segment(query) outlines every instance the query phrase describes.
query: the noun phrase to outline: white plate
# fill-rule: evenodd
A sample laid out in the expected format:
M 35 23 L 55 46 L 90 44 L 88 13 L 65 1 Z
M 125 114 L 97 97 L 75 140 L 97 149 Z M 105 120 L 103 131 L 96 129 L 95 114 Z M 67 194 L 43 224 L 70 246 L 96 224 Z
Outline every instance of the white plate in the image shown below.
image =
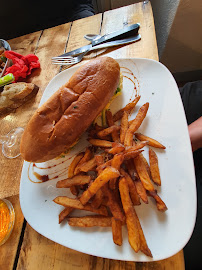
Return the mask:
M 63 208 L 52 201 L 57 195 L 71 195 L 64 189 L 56 189 L 55 185 L 58 179 L 62 179 L 65 176 L 39 184 L 33 183 L 28 180 L 28 172 L 29 162 L 24 162 L 21 179 L 20 192 L 20 201 L 22 210 L 25 217 L 28 222 L 37 232 L 54 241 L 69 248 L 85 253 L 101 257 L 119 260 L 134 261 L 152 261 L 165 259 L 173 255 L 182 249 L 188 241 L 192 233 L 194 227 L 196 215 L 196 192 L 194 168 L 190 142 L 188 132 L 184 111 L 179 92 L 176 84 L 171 74 L 166 67 L 156 61 L 145 59 L 117 59 L 121 67 L 125 67 L 131 70 L 136 77 L 135 84 L 141 96 L 137 109 L 149 100 L 150 105 L 147 116 L 139 130 L 151 137 L 155 138 L 161 142 L 166 146 L 166 150 L 156 150 L 159 160 L 160 171 L 162 180 L 162 187 L 157 189 L 160 196 L 167 205 L 168 209 L 165 213 L 158 212 L 155 205 L 150 198 L 148 205 L 142 204 L 136 208 L 148 245 L 153 255 L 153 260 L 140 252 L 136 254 L 129 245 L 127 236 L 127 232 L 124 228 L 123 237 L 124 241 L 122 247 L 118 247 L 113 243 L 111 229 L 96 228 L 80 229 L 69 227 L 65 221 L 62 225 L 58 225 L 58 215 Z M 66 173 L 68 165 L 71 161 L 74 154 L 83 149 L 86 144 L 85 134 L 80 141 L 66 157 L 40 164 L 41 167 L 56 166 L 42 170 L 35 167 L 33 169 L 41 174 L 57 175 L 64 169 Z M 124 77 L 123 86 L 123 94 L 116 99 L 112 104 L 111 108 L 113 112 L 124 106 L 135 96 L 134 85 L 130 79 L 135 79 L 131 74 L 126 73 L 127 69 L 122 68 L 123 74 L 130 78 Z M 74 67 L 60 73 L 50 82 L 45 91 L 41 100 L 41 104 L 47 100 L 58 88 L 66 82 L 78 67 Z M 36 179 L 31 169 L 30 176 L 32 180 Z M 138 110 L 135 110 L 133 118 Z M 78 210 L 76 214 L 81 214 Z

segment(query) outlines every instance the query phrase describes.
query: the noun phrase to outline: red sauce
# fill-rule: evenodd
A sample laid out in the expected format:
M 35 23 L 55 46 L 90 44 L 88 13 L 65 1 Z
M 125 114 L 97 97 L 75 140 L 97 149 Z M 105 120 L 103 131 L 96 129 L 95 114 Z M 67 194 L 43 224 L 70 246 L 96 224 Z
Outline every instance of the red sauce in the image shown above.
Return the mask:
M 130 69 L 125 67 L 121 67 L 122 69 L 123 77 L 127 78 L 129 80 L 133 83 L 134 89 L 133 87 L 134 91 L 131 96 L 129 100 L 130 101 L 131 101 L 134 93 L 135 91 L 135 97 L 137 97 L 138 96 L 139 82 L 136 77 Z M 128 74 L 128 76 L 126 75 L 124 74 Z

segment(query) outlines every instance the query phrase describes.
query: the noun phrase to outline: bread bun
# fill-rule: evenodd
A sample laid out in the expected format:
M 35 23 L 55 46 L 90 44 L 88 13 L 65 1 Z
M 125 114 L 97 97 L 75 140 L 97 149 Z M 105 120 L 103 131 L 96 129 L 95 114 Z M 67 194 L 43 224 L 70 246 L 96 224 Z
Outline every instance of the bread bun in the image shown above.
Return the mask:
M 38 89 L 38 88 L 35 84 L 31 83 L 22 82 L 18 82 L 16 83 L 12 83 L 8 85 L 4 86 L 4 88 L 2 92 L 0 94 L 0 114 L 4 114 L 9 112 L 19 107 L 30 99 L 37 93 Z
M 115 92 L 119 83 L 120 71 L 119 64 L 113 59 L 109 57 L 99 57 L 80 67 L 65 85 L 64 85 L 58 89 L 34 114 L 30 120 L 24 132 L 21 142 L 21 155 L 26 161 L 35 162 L 42 162 L 47 161 L 56 157 L 69 148 L 82 134 L 90 125 L 107 104 Z

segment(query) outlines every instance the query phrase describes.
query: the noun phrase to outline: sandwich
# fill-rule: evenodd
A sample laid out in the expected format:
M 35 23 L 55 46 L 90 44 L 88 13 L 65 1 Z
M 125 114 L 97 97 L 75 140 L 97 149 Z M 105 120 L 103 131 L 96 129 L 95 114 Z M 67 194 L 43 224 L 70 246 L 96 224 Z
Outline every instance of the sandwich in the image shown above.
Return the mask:
M 62 153 L 68 150 L 82 135 L 106 106 L 115 93 L 119 84 L 120 72 L 120 66 L 113 58 L 107 57 L 99 57 L 88 62 L 82 66 L 77 70 L 66 84 L 61 87 L 40 107 L 36 111 L 28 123 L 22 136 L 20 149 L 23 159 L 30 162 L 44 162 L 56 158 Z

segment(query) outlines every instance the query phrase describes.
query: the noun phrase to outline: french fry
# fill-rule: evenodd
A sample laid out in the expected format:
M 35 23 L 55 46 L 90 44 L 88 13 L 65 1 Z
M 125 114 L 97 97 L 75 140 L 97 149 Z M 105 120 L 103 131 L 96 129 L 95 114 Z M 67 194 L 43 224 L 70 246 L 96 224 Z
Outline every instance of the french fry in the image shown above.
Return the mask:
M 88 161 L 92 158 L 92 152 L 90 148 L 88 146 L 88 149 L 87 147 L 84 155 L 77 165 L 74 171 L 74 173 L 75 175 L 79 173 L 80 171 L 80 166 L 84 163 Z
M 105 216 L 108 216 L 107 208 L 104 206 L 99 207 L 101 208 L 96 209 L 92 207 L 89 203 L 84 206 L 78 199 L 74 199 L 63 196 L 57 196 L 53 201 L 58 204 L 67 207 L 71 207 L 75 209 L 77 209 L 89 211 Z
M 122 222 L 120 220 L 116 220 L 114 217 L 111 218 L 112 228 L 113 242 L 117 245 L 121 246 L 122 244 Z
M 128 236 L 129 242 L 134 251 L 137 252 L 140 250 L 140 241 L 139 228 L 136 214 L 131 199 L 130 200 L 129 190 L 126 179 L 123 176 L 119 182 L 119 189 L 122 203 L 123 207 L 126 217 L 126 223 L 128 232 Z
M 147 194 L 152 197 L 153 197 L 156 202 L 157 209 L 162 212 L 165 212 L 167 210 L 167 206 L 166 205 L 163 201 L 159 196 L 157 193 L 156 189 L 155 191 L 147 191 Z
M 87 172 L 93 170 L 96 166 L 96 161 L 94 156 L 93 158 L 86 162 L 80 165 L 78 169 L 79 169 L 80 172 Z
M 144 161 L 141 156 L 141 154 L 138 155 L 138 156 L 134 158 L 134 164 L 138 175 L 145 189 L 150 191 L 154 191 L 154 187 L 152 183 L 149 175 L 146 168 Z
M 89 139 L 89 143 L 90 143 L 95 146 L 99 147 L 110 148 L 112 147 L 112 142 L 104 140 L 98 139 Z
M 125 222 L 125 216 L 113 192 L 113 191 L 110 190 L 107 186 L 108 185 L 104 185 L 102 188 L 102 190 L 106 197 L 108 198 L 107 205 L 109 208 L 114 218 L 121 221 L 121 222 Z
M 121 119 L 123 115 L 124 111 L 129 112 L 127 113 L 131 113 L 133 109 L 134 109 L 140 98 L 140 96 L 138 96 L 130 103 L 129 103 L 123 108 L 116 112 L 113 116 L 113 121 L 115 122 Z
M 149 157 L 150 167 L 151 175 L 153 182 L 157 185 L 161 186 L 161 179 L 159 169 L 158 162 L 158 158 L 155 152 L 150 148 L 149 149 Z
M 89 201 L 91 197 L 95 195 L 98 190 L 107 183 L 110 179 L 118 177 L 120 175 L 119 171 L 112 167 L 108 167 L 104 169 L 95 180 L 89 187 L 86 191 L 84 191 L 80 198 L 80 202 L 84 205 Z
M 123 154 L 124 160 L 128 160 L 136 157 L 143 151 L 145 150 L 138 149 L 140 150 L 129 151 Z
M 95 158 L 96 163 L 97 167 L 103 164 L 104 162 L 104 156 L 102 155 L 96 155 Z
M 128 113 L 129 112 L 125 111 L 124 110 L 123 115 L 121 119 L 121 123 L 120 136 L 120 143 L 123 144 L 124 144 L 125 136 L 128 129 L 129 124 L 128 123 Z
M 144 163 L 148 174 L 151 179 L 152 179 L 151 174 L 150 167 L 146 159 L 143 155 L 142 153 L 141 156 L 141 157 Z
M 132 201 L 134 205 L 139 205 L 141 204 L 139 195 L 138 195 L 134 181 L 132 179 L 128 173 L 123 169 L 120 170 L 122 176 L 124 176 L 127 182 L 129 189 L 130 196 Z
M 146 191 L 140 179 L 135 170 L 134 165 L 132 160 L 130 160 L 126 162 L 126 166 L 128 170 L 129 174 L 134 182 L 137 192 L 139 196 L 143 201 L 144 203 L 148 204 L 148 199 Z
M 76 196 L 78 196 L 79 192 L 79 190 L 77 186 L 71 186 L 70 189 L 71 193 Z
M 112 114 L 110 110 L 107 110 L 106 113 L 106 121 L 109 127 L 114 125 L 114 122 Z M 112 135 L 112 138 L 114 142 L 118 142 L 119 140 L 119 135 L 117 131 L 115 131 L 117 130 L 113 131 L 111 135 Z
M 103 194 L 102 190 L 100 188 L 96 193 L 93 199 L 91 204 L 93 208 L 97 208 L 95 209 L 99 208 L 102 203 L 104 195 Z
M 122 152 L 126 149 L 125 148 L 122 144 L 115 142 L 112 143 L 112 148 L 106 151 L 109 153 L 114 155 Z
M 79 153 L 79 154 L 75 156 L 73 160 L 69 166 L 68 171 L 68 178 L 72 178 L 74 175 L 74 171 L 77 165 L 82 158 L 83 158 L 84 154 L 85 153 Z
M 140 133 L 135 133 L 135 136 L 138 140 L 143 141 L 148 141 L 148 145 L 151 146 L 156 147 L 154 148 L 166 149 L 166 147 L 157 141 L 147 136 Z
M 136 144 L 132 146 L 126 147 L 125 153 L 135 150 L 137 150 L 141 149 L 149 143 L 147 141 L 143 141 L 141 142 Z
M 74 209 L 71 207 L 66 207 L 59 215 L 59 224 L 61 224 L 61 223 Z
M 120 169 L 120 167 L 124 160 L 124 156 L 122 154 L 119 154 L 115 155 L 111 161 L 111 166 L 118 170 Z M 117 178 L 112 178 L 114 179 L 110 179 L 109 184 L 110 189 L 115 189 L 116 187 L 116 182 Z
M 114 125 L 111 126 L 98 132 L 97 135 L 97 136 L 101 138 L 113 133 L 115 131 L 119 131 L 120 130 L 120 126 Z
M 110 166 L 111 166 L 111 160 L 108 160 L 108 161 L 100 165 L 95 169 L 99 172 L 100 172 L 104 170 L 106 168 Z
M 136 213 L 135 211 L 135 213 L 137 222 L 139 234 L 140 240 L 140 250 L 146 255 L 150 257 L 153 257 L 151 252 L 147 244 L 142 228 L 138 217 Z
M 58 181 L 56 185 L 57 188 L 68 188 L 76 185 L 76 186 L 80 185 L 84 185 L 90 183 L 91 179 L 91 177 L 87 175 L 77 175 L 70 178 Z
M 139 110 L 137 114 L 135 119 L 133 120 L 126 133 L 124 143 L 125 146 L 132 146 L 134 132 L 136 132 L 138 128 L 139 128 L 142 123 L 142 122 L 146 116 L 149 107 L 149 103 L 145 103 Z
M 68 218 L 68 222 L 70 226 L 83 227 L 93 227 L 97 226 L 102 227 L 111 227 L 112 225 L 111 217 L 106 217 L 95 215 L 91 215 L 93 216 L 76 217 L 70 217 Z

